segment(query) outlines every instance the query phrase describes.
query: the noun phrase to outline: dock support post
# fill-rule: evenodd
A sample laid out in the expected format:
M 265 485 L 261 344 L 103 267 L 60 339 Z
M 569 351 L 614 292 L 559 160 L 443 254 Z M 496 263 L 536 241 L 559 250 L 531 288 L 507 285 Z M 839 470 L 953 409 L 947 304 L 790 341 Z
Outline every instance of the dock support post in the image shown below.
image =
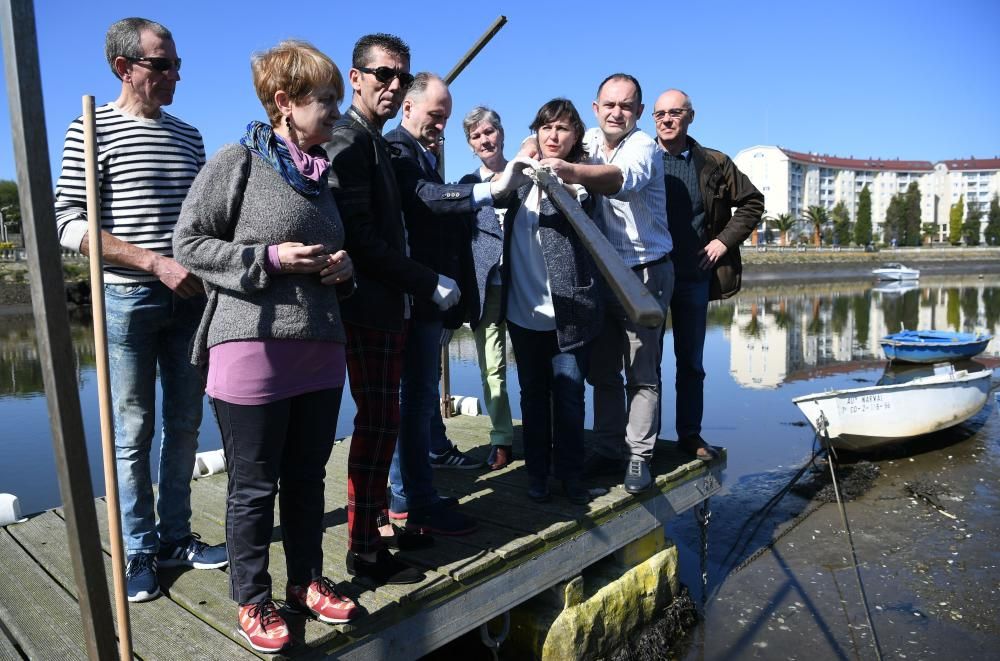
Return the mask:
M 0 7 L 9 106 L 25 241 L 32 305 L 60 488 L 87 652 L 91 660 L 116 658 L 115 633 L 97 522 L 70 334 L 59 242 L 57 238 L 33 6 L 31 0 L 1 0 Z

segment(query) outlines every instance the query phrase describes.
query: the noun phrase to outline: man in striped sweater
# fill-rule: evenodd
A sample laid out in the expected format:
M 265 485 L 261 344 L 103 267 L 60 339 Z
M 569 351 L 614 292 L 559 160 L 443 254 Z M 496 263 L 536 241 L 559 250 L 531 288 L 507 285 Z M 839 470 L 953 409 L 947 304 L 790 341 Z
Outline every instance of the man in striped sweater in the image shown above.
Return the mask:
M 204 385 L 200 372 L 190 364 L 188 348 L 206 302 L 201 282 L 172 258 L 172 235 L 184 197 L 205 159 L 202 137 L 196 129 L 160 109 L 172 102 L 181 64 L 170 31 L 160 24 L 141 18 L 126 18 L 110 26 L 106 38 L 106 57 L 121 86 L 119 98 L 96 109 L 96 137 L 109 353 L 119 487 L 127 563 L 127 588 L 129 601 L 144 601 L 160 595 L 156 567 L 187 565 L 204 569 L 227 565 L 225 547 L 207 547 L 191 530 L 190 484 L 202 413 Z M 56 216 L 61 245 L 88 254 L 82 117 L 70 124 L 64 144 L 62 170 L 56 189 Z M 159 463 L 159 498 L 155 517 L 150 455 L 154 433 L 157 367 L 162 391 L 162 433 Z

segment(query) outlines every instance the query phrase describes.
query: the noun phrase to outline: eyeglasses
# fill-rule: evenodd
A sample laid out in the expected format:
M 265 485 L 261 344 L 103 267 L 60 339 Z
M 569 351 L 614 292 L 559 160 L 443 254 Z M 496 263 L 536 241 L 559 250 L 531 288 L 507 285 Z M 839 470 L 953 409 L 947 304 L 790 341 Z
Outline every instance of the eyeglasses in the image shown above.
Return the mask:
M 141 57 L 137 58 L 125 56 L 127 60 L 134 63 L 139 62 L 147 63 L 151 68 L 159 72 L 163 73 L 173 69 L 179 72 L 181 65 L 181 59 L 172 59 L 160 57 Z
M 664 118 L 668 117 L 672 119 L 680 119 L 690 109 L 684 108 L 676 108 L 668 110 L 662 110 L 656 111 L 651 115 L 655 121 L 662 121 Z
M 409 88 L 412 84 L 415 78 L 412 74 L 386 66 L 381 66 L 376 68 L 362 67 L 355 67 L 361 72 L 373 75 L 378 82 L 388 85 L 394 78 L 398 78 L 402 88 Z

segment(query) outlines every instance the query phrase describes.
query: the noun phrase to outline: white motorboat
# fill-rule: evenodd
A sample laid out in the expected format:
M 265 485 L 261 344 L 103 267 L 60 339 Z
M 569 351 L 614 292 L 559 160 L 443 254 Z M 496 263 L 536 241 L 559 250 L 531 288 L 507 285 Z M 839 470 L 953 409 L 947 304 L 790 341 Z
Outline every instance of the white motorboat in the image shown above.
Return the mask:
M 917 269 L 910 268 L 900 263 L 887 263 L 882 267 L 873 269 L 872 273 L 880 280 L 914 280 L 919 278 L 920 271 Z
M 924 373 L 932 372 L 930 376 L 901 377 L 900 372 L 887 373 L 879 385 L 811 394 L 792 399 L 815 430 L 825 427 L 833 447 L 856 451 L 865 451 L 957 425 L 967 420 L 980 411 L 987 401 L 992 371 L 988 369 L 977 371 L 957 370 L 951 365 L 940 365 L 924 369 Z

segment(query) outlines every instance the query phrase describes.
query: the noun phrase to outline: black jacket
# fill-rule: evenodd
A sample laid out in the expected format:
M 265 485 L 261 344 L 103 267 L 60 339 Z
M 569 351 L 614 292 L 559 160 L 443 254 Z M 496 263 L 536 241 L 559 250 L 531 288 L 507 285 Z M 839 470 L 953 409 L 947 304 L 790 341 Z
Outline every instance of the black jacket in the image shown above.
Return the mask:
M 548 199 L 544 197 L 539 213 L 539 232 L 545 266 L 549 281 L 555 316 L 557 343 L 560 351 L 569 351 L 592 341 L 602 330 L 604 284 L 593 260 L 567 219 Z M 503 292 L 501 308 L 501 319 L 506 317 L 511 265 L 510 253 L 516 218 L 523 201 L 532 188 L 530 184 L 518 189 L 516 199 L 508 206 L 505 218 L 504 257 L 502 268 Z M 594 198 L 590 196 L 582 206 L 589 216 L 593 212 Z
M 473 208 L 471 184 L 445 184 L 430 162 L 421 145 L 406 129 L 400 126 L 387 133 L 385 138 L 389 145 L 408 237 L 411 258 L 438 273 L 450 277 L 458 283 L 461 294 L 460 303 L 443 313 L 430 298 L 415 299 L 413 311 L 414 320 L 443 320 L 446 327 L 457 328 L 465 319 L 465 305 L 468 299 L 465 283 L 468 279 L 466 275 L 471 266 L 468 248 L 470 239 L 468 227 Z
M 345 248 L 353 261 L 358 290 L 341 304 L 342 316 L 346 322 L 385 331 L 402 331 L 404 315 L 404 292 L 414 295 L 415 300 L 430 301 L 437 284 L 437 272 L 407 256 L 400 197 L 395 173 L 390 161 L 390 147 L 378 130 L 352 106 L 334 126 L 331 141 L 323 145 L 332 164 L 329 183 L 339 208 L 345 230 Z

